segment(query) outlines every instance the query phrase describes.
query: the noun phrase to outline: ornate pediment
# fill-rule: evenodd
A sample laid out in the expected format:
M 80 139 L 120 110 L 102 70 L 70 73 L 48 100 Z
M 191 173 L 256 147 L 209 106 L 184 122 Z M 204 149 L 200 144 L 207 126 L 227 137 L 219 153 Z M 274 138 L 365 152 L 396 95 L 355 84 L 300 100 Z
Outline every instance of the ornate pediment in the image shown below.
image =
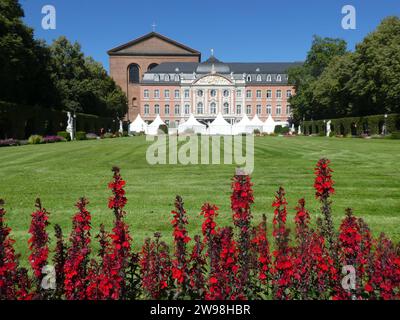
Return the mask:
M 222 76 L 218 75 L 207 75 L 195 81 L 194 84 L 199 85 L 232 85 L 232 82 L 226 78 Z

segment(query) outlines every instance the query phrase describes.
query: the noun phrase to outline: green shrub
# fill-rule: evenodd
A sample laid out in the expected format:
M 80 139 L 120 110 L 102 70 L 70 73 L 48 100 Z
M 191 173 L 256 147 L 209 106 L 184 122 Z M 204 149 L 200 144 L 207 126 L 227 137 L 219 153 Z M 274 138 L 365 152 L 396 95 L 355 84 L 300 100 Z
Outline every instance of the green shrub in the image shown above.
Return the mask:
M 275 134 L 281 134 L 282 132 L 282 126 L 280 125 L 276 125 L 274 131 Z
M 76 140 L 86 140 L 86 132 L 82 131 L 78 131 L 77 133 L 76 131 Z
M 252 132 L 256 135 L 260 135 L 261 133 L 259 129 L 256 129 Z
M 400 131 L 397 131 L 393 132 L 390 136 L 391 139 L 400 139 Z
M 65 131 L 59 131 L 58 133 L 57 131 L 57 136 L 58 136 L 62 137 L 68 141 L 72 140 L 71 139 L 71 137 L 69 133 Z
M 164 134 L 168 134 L 168 127 L 165 125 L 160 125 L 159 130 L 161 130 Z
M 31 135 L 28 140 L 28 143 L 31 144 L 41 144 L 43 141 L 43 137 L 40 135 Z
M 290 132 L 290 128 L 285 126 L 286 127 L 282 127 L 281 132 L 281 134 L 285 135 L 289 133 Z

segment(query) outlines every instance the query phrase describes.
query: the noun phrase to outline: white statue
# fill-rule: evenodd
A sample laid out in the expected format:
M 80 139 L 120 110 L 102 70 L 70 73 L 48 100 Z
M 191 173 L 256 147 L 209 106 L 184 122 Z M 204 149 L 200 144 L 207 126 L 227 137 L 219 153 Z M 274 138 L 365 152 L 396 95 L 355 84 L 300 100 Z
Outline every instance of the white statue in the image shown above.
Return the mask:
M 74 140 L 74 126 L 73 115 L 72 117 L 71 112 L 67 112 L 67 118 L 68 116 L 66 132 L 70 133 L 71 141 Z
M 330 137 L 331 131 L 331 120 L 329 120 L 326 125 L 326 131 L 327 137 Z
M 301 135 L 302 134 L 301 125 L 299 125 L 298 128 L 298 135 Z
M 123 123 L 121 119 L 119 122 L 119 133 L 123 134 Z
M 295 133 L 295 126 L 293 123 L 290 130 L 291 134 Z

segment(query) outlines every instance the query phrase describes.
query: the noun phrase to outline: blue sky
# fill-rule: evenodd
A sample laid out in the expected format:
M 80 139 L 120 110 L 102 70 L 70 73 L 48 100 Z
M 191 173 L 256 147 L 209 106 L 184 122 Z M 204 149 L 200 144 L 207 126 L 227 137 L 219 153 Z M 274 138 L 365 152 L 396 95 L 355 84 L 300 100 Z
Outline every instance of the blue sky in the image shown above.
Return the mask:
M 108 71 L 108 61 L 107 50 L 136 38 L 151 31 L 153 22 L 157 24 L 156 31 L 202 52 L 202 58 L 206 59 L 210 53 L 210 48 L 214 48 L 215 54 L 220 60 L 229 62 L 298 61 L 304 60 L 314 34 L 345 39 L 351 49 L 379 24 L 382 18 L 391 15 L 400 15 L 400 1 L 396 0 L 255 0 L 99 0 L 20 0 L 25 12 L 25 22 L 35 29 L 35 36 L 49 42 L 61 35 L 65 35 L 71 40 L 80 42 L 84 52 L 102 63 Z M 48 4 L 54 5 L 57 11 L 57 30 L 43 30 L 41 26 L 42 15 L 41 8 Z M 353 5 L 357 11 L 357 30 L 344 30 L 341 26 L 342 15 L 341 10 L 344 5 Z

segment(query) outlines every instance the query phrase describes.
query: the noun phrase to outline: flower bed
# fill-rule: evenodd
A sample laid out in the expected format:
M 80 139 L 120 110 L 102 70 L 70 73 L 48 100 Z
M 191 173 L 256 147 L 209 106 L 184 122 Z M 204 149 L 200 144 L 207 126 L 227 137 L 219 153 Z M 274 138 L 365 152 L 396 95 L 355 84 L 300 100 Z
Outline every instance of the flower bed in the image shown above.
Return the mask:
M 337 231 L 332 222 L 331 196 L 335 191 L 329 159 L 320 159 L 315 168 L 315 195 L 321 206 L 322 217 L 313 224 L 304 199 L 298 201 L 294 217 L 295 228 L 291 231 L 287 226 L 289 215 L 285 190 L 281 187 L 277 190 L 272 206 L 274 213 L 271 243 L 265 215 L 258 225 L 254 225 L 251 210 L 254 200 L 250 176 L 235 175 L 232 182 L 231 208 L 233 227 L 219 226 L 214 222 L 219 213 L 217 205 L 207 203 L 202 206 L 200 214 L 203 219 L 201 234 L 191 238 L 186 228 L 189 223 L 182 198 L 177 195 L 171 221 L 174 246 L 170 249 L 157 231 L 152 238 L 146 239 L 140 252 L 132 251 L 132 244 L 134 240 L 125 221 L 127 200 L 124 189 L 125 183 L 118 168 L 113 168 L 113 180 L 108 186 L 112 194 L 107 204 L 114 217 L 113 230 L 107 231 L 102 224 L 97 235 L 92 238 L 91 215 L 87 209 L 88 199 L 81 198 L 77 203 L 70 236 L 65 243 L 60 226 L 54 225 L 56 245 L 51 255 L 49 244 L 49 214 L 38 198 L 29 231 L 30 235 L 29 243 L 31 271 L 19 266 L 18 256 L 14 250 L 14 241 L 10 236 L 11 230 L 5 223 L 4 201 L 0 201 L 0 299 L 18 300 L 37 299 L 97 300 L 112 299 L 197 299 L 220 300 L 259 299 L 400 299 L 400 249 L 383 233 L 377 238 L 373 238 L 367 224 L 360 218 L 354 216 L 351 209 L 346 209 L 346 214 Z M 343 284 L 344 270 L 353 270 L 355 275 L 354 282 L 347 286 Z M 92 241 L 98 241 L 100 250 L 92 256 Z M 54 266 L 54 272 L 48 273 L 49 265 Z

